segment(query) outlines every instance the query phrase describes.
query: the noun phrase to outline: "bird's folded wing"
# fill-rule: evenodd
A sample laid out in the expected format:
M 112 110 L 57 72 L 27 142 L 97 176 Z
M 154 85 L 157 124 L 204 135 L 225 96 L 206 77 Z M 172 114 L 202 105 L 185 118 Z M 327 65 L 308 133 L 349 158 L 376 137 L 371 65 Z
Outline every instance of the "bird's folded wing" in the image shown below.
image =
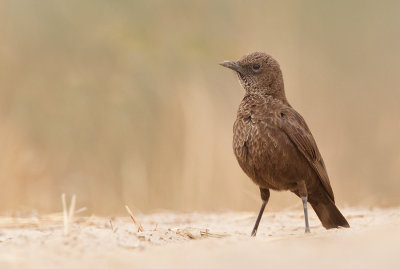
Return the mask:
M 280 112 L 280 120 L 281 122 L 280 127 L 286 134 L 292 142 L 308 161 L 319 177 L 323 186 L 334 203 L 334 196 L 326 170 L 324 163 L 315 141 L 305 121 L 302 116 L 291 107 L 288 107 Z

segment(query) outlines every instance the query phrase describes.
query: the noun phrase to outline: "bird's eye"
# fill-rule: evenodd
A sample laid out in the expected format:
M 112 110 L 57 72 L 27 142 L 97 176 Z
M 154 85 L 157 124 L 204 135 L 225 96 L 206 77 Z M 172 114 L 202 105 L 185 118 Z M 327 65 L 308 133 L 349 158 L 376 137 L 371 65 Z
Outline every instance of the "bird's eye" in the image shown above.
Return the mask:
M 259 70 L 260 69 L 260 65 L 258 64 L 254 64 L 252 67 L 253 70 Z

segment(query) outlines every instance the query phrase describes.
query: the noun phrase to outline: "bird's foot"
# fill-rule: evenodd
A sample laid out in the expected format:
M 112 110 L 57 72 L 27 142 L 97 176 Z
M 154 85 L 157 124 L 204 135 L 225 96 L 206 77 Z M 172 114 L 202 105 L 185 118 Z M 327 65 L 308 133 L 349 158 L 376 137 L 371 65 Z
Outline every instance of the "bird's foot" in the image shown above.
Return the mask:
M 257 232 L 257 230 L 253 230 L 251 234 L 251 237 L 255 237 Z

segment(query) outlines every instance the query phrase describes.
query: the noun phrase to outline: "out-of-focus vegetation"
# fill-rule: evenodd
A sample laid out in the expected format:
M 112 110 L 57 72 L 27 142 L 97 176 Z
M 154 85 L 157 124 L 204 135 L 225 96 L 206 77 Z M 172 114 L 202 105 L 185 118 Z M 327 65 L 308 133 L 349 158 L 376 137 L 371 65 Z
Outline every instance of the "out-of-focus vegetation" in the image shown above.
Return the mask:
M 100 1 L 8 0 L 0 2 L 0 209 L 4 212 L 25 207 L 47 211 L 58 210 L 60 193 L 77 193 L 79 203 L 98 213 L 123 212 L 125 202 L 137 210 L 147 211 L 159 208 L 186 210 L 256 210 L 259 205 L 258 189 L 246 177 L 237 164 L 231 149 L 232 126 L 243 92 L 232 73 L 216 64 L 222 60 L 236 59 L 249 52 L 259 50 L 268 52 L 280 61 L 284 74 L 287 95 L 291 103 L 307 120 L 325 160 L 338 203 L 353 205 L 394 205 L 400 203 L 400 75 L 400 1 L 212 1 Z M 293 194 L 273 194 L 269 208 L 280 208 L 299 203 Z

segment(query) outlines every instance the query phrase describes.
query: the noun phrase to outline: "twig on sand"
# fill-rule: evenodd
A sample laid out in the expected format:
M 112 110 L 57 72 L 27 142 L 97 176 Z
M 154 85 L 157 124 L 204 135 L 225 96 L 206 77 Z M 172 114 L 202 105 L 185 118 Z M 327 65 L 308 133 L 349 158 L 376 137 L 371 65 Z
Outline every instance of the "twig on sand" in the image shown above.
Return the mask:
M 71 203 L 69 209 L 70 210 L 67 210 L 67 206 L 65 194 L 64 192 L 61 196 L 62 203 L 63 209 L 63 216 L 64 230 L 64 234 L 65 236 L 69 234 L 70 230 L 70 224 L 72 223 L 75 211 L 76 197 L 76 195 L 73 195 L 71 199 Z
M 74 214 L 78 214 L 87 210 L 87 208 L 85 207 L 84 207 L 80 208 L 81 209 L 76 210 Z
M 115 232 L 112 221 L 112 219 L 109 219 L 110 225 L 112 231 Z
M 182 230 L 178 229 L 177 234 L 180 235 L 188 237 L 190 239 L 197 239 L 210 237 L 217 238 L 222 238 L 230 236 L 228 235 L 230 234 L 220 233 L 210 233 L 208 229 L 200 229 L 188 227 Z
M 125 207 L 132 220 L 138 227 L 138 232 L 142 232 L 144 231 L 140 223 L 137 221 L 129 207 L 126 204 Z
M 63 215 L 64 231 L 64 235 L 67 235 L 68 233 L 68 221 L 67 208 L 65 194 L 64 192 L 61 196 L 63 211 Z

